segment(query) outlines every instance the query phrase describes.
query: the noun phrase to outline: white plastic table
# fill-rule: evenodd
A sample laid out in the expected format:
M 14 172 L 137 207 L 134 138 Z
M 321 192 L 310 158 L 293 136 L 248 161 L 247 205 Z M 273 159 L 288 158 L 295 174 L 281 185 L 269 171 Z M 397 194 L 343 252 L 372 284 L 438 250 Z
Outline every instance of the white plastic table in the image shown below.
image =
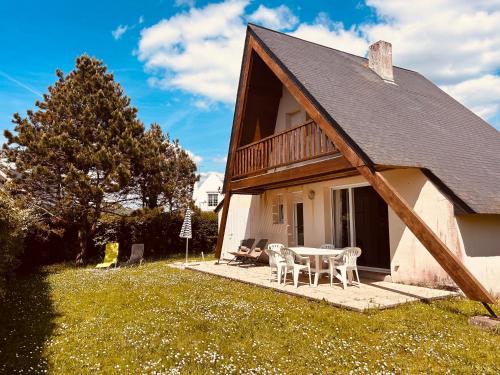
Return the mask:
M 320 261 L 320 257 L 325 256 L 333 256 L 338 255 L 342 253 L 342 249 L 328 249 L 305 247 L 290 247 L 291 250 L 302 256 L 315 257 L 315 269 L 314 286 L 317 286 L 319 281 L 319 277 L 322 272 L 329 272 L 328 270 L 324 270 L 321 268 L 322 262 Z

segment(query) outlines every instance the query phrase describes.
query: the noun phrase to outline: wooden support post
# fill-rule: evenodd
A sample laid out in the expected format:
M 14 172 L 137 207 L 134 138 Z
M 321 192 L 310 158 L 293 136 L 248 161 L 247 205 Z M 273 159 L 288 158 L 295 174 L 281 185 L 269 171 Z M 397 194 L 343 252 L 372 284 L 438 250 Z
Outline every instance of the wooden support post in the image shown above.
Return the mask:
M 218 235 L 215 253 L 215 256 L 218 262 L 220 260 L 223 243 L 226 225 L 231 196 L 232 194 L 229 189 L 224 198 L 224 201 L 222 211 L 221 221 L 219 227 Z
M 225 194 L 222 215 L 218 235 L 215 256 L 219 262 L 221 254 L 225 231 L 230 200 L 232 194 L 230 186 L 232 177 L 234 173 L 234 161 L 241 131 L 241 124 L 243 120 L 250 75 L 252 63 L 252 56 L 253 46 L 255 42 L 252 37 L 247 37 L 244 55 L 243 57 L 240 81 L 238 89 L 238 95 L 239 99 L 236 104 L 235 111 L 235 116 L 233 122 L 233 129 L 230 142 L 229 155 L 227 162 L 223 190 Z M 242 154 L 242 167 L 244 174 L 248 167 L 247 155 Z

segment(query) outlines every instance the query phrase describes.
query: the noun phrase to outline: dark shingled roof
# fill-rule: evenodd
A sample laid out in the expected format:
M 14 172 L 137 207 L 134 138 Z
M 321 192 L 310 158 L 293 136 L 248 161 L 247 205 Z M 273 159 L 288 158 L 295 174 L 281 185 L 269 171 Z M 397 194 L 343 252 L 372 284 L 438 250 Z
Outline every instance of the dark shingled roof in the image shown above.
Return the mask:
M 500 133 L 495 129 L 417 72 L 394 67 L 394 84 L 385 82 L 367 66 L 367 59 L 313 43 L 250 24 L 249 30 L 274 59 L 279 64 L 290 74 L 320 111 L 327 116 L 353 146 L 373 163 L 381 165 L 424 168 L 432 173 L 426 173 L 467 212 L 490 214 L 500 214 Z

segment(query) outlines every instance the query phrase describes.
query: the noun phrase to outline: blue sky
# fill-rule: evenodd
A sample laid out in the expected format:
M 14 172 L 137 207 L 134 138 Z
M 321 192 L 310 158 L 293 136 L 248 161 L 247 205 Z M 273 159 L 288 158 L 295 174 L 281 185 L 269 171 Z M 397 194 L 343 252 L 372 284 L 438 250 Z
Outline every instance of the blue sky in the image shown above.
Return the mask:
M 393 42 L 395 64 L 418 70 L 499 129 L 500 89 L 500 8 L 499 2 L 435 0 L 411 5 L 407 2 L 372 0 L 367 1 L 257 1 L 233 0 L 215 2 L 178 0 L 174 1 L 103 1 L 30 1 L 0 2 L 0 12 L 3 16 L 0 25 L 0 130 L 12 128 L 11 119 L 14 112 L 24 114 L 55 80 L 54 69 L 59 68 L 66 72 L 72 69 L 77 56 L 85 53 L 103 60 L 139 111 L 139 117 L 146 125 L 156 122 L 195 156 L 200 172 L 223 171 L 230 133 L 245 24 L 250 21 L 364 56 L 370 42 L 383 39 Z

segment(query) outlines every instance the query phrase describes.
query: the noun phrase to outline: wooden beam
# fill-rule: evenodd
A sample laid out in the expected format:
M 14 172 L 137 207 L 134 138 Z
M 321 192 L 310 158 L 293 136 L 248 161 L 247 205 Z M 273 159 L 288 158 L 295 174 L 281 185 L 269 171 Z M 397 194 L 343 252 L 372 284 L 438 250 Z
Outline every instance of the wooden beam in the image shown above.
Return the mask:
M 215 257 L 218 261 L 220 258 L 222 249 L 226 226 L 228 213 L 231 197 L 232 195 L 230 191 L 225 195 L 224 199 L 220 225 L 219 223 L 219 228 L 215 253 Z
M 241 75 L 238 90 L 238 99 L 236 105 L 230 144 L 229 155 L 226 166 L 226 171 L 223 189 L 225 193 L 222 216 L 219 228 L 215 253 L 215 258 L 220 259 L 224 238 L 230 200 L 232 195 L 230 186 L 230 182 L 232 177 L 235 154 L 238 144 L 241 132 L 241 124 L 243 119 L 245 107 L 249 86 L 249 81 L 252 62 L 252 52 L 255 44 L 255 40 L 251 35 L 247 35 L 247 41 L 242 62 Z
M 460 260 L 439 238 L 379 172 L 375 171 L 374 165 L 369 165 L 365 157 L 357 152 L 352 145 L 333 125 L 320 109 L 312 101 L 305 91 L 289 72 L 274 59 L 257 39 L 253 45 L 254 50 L 271 69 L 299 103 L 320 127 L 345 157 L 368 181 L 426 248 L 467 296 L 472 299 L 487 303 L 494 303 L 494 299 L 477 279 L 470 272 Z
M 343 155 L 332 159 L 310 163 L 295 167 L 286 169 L 280 171 L 268 173 L 232 181 L 231 184 L 231 191 L 236 191 L 249 188 L 257 188 L 270 187 L 285 182 L 289 182 L 296 181 L 312 177 L 318 177 L 322 175 L 335 173 L 354 169 L 347 159 Z
M 238 88 L 238 96 L 236 105 L 230 144 L 229 153 L 226 165 L 226 169 L 225 178 L 223 186 L 223 192 L 226 193 L 228 189 L 233 172 L 235 155 L 241 134 L 241 126 L 244 116 L 245 107 L 247 99 L 249 87 L 250 74 L 252 63 L 252 52 L 256 43 L 254 37 L 247 33 L 247 42 L 245 48 L 241 71 L 240 84 Z
M 352 168 L 341 172 L 330 173 L 315 177 L 306 178 L 298 180 L 287 181 L 269 185 L 262 186 L 254 189 L 249 187 L 249 188 L 242 189 L 233 191 L 233 194 L 260 195 L 267 190 L 274 189 L 296 186 L 330 180 L 353 176 L 360 175 L 356 168 Z

